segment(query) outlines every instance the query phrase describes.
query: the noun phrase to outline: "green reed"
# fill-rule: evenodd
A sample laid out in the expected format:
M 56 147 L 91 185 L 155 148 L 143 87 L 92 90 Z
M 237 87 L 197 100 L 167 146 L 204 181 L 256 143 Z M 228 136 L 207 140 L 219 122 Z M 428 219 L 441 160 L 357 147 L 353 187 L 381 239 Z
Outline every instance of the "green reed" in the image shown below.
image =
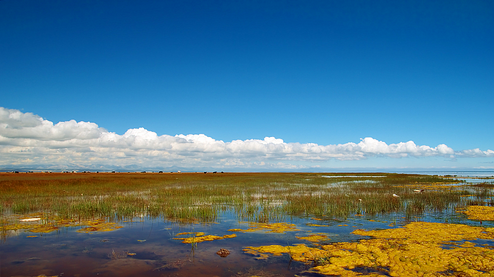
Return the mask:
M 216 220 L 223 211 L 233 211 L 240 220 L 263 222 L 283 221 L 289 216 L 343 218 L 355 215 L 368 215 L 372 216 L 389 213 L 403 212 L 408 215 L 419 215 L 427 212 L 444 210 L 464 206 L 475 201 L 479 202 L 492 197 L 490 183 L 478 187 L 452 186 L 447 189 L 428 189 L 421 194 L 413 191 L 422 185 L 461 183 L 453 179 L 436 176 L 403 174 L 367 173 L 363 174 L 355 173 L 229 173 L 219 174 L 188 173 L 144 174 L 129 173 L 69 174 L 0 174 L 0 200 L 2 213 L 8 211 L 19 214 L 41 211 L 54 213 L 63 218 L 86 218 L 109 217 L 125 218 L 140 217 L 166 217 L 167 219 L 210 222 Z M 470 198 L 461 197 L 467 194 L 473 194 Z

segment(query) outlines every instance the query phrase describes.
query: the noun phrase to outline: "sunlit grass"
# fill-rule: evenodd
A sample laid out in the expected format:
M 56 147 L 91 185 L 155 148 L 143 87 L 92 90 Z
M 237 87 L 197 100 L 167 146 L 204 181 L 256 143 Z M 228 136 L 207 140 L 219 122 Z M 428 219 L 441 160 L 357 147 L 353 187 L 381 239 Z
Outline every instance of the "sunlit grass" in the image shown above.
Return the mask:
M 490 184 L 467 186 L 456 180 L 437 176 L 376 173 L 372 174 L 347 173 L 227 173 L 210 174 L 196 173 L 167 173 L 163 174 L 141 173 L 85 173 L 81 174 L 65 173 L 55 173 L 9 174 L 0 174 L 0 200 L 2 217 L 12 213 L 19 215 L 36 212 L 49 213 L 61 219 L 75 219 L 82 220 L 104 218 L 111 220 L 131 219 L 135 217 L 163 217 L 173 221 L 196 222 L 214 222 L 222 212 L 230 211 L 237 215 L 238 220 L 263 223 L 282 222 L 293 216 L 301 217 L 344 218 L 356 215 L 373 216 L 401 212 L 409 218 L 429 212 L 452 210 L 474 204 L 485 204 L 492 196 Z
M 314 272 L 325 274 L 357 275 L 362 271 L 378 272 L 385 275 L 404 276 L 406 272 L 413 272 L 413 276 L 449 272 L 462 274 L 472 272 L 494 274 L 494 258 L 490 247 L 482 247 L 474 242 L 474 238 L 493 239 L 493 228 L 483 227 L 481 222 L 494 219 L 492 184 L 488 178 L 484 183 L 470 184 L 449 177 L 403 174 L 367 173 L 222 173 L 213 174 L 195 173 L 138 174 L 134 173 L 50 174 L 0 174 L 0 235 L 2 239 L 27 231 L 30 239 L 72 228 L 80 233 L 117 232 L 133 223 L 159 218 L 190 232 L 179 231 L 169 236 L 183 243 L 192 245 L 192 250 L 202 243 L 211 244 L 218 240 L 233 241 L 251 232 L 264 233 L 271 235 L 291 234 L 302 243 L 246 247 L 244 251 L 263 259 L 276 255 L 290 255 L 290 260 L 306 263 Z M 312 233 L 312 228 L 341 228 L 356 236 L 364 237 L 358 242 L 337 240 L 328 233 Z M 219 222 L 224 213 L 235 216 L 237 221 L 235 227 L 219 234 L 211 232 L 210 223 Z M 441 215 L 441 223 L 419 222 L 429 215 Z M 113 250 L 109 258 L 126 258 L 137 253 L 125 251 L 120 255 Z M 447 223 L 449 218 L 459 218 L 472 226 Z M 381 224 L 378 230 L 365 231 L 356 228 L 366 228 L 367 224 Z M 204 224 L 204 228 L 197 231 L 195 224 Z M 474 257 L 475 263 L 465 260 L 464 257 Z M 391 229 L 381 230 L 389 224 Z M 431 259 L 432 254 L 439 258 Z M 147 240 L 136 240 L 141 243 Z

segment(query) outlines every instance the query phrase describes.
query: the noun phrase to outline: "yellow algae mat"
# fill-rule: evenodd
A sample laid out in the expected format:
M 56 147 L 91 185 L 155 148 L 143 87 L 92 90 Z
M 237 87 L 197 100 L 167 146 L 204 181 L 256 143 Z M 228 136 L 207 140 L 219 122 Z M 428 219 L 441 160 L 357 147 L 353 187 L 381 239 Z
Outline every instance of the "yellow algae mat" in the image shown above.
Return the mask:
M 109 222 L 105 222 L 105 220 L 101 219 L 98 220 L 86 221 L 84 225 L 89 225 L 89 226 L 78 230 L 77 232 L 91 233 L 92 232 L 105 232 L 114 231 L 118 229 L 123 228 L 123 226 L 120 226 L 116 224 L 118 223 Z
M 475 239 L 494 240 L 494 228 L 474 227 L 461 224 L 415 222 L 406 225 L 401 228 L 369 231 L 361 230 L 354 230 L 353 234 L 374 237 L 370 239 L 363 239 L 357 242 L 342 242 L 325 245 L 318 247 L 309 247 L 303 244 L 292 246 L 285 246 L 275 245 L 245 248 L 244 252 L 259 256 L 258 258 L 267 258 L 270 254 L 274 255 L 289 254 L 293 260 L 314 264 L 313 271 L 326 275 L 359 276 L 365 275 L 363 268 L 372 275 L 377 276 L 382 273 L 394 276 L 494 276 L 494 250 L 490 246 L 474 244 Z
M 475 220 L 481 220 L 490 221 L 494 220 L 494 207 L 488 206 L 468 206 L 466 211 L 461 211 L 467 215 L 468 215 L 468 219 Z
M 250 222 L 248 223 L 249 227 L 248 229 L 230 229 L 227 231 L 238 232 L 248 232 L 265 231 L 269 233 L 284 233 L 288 231 L 299 231 L 301 230 L 297 229 L 295 224 L 286 223 L 282 222 L 278 223 L 260 223 Z
M 34 233 L 48 233 L 53 232 L 65 227 L 87 226 L 76 231 L 78 232 L 90 233 L 95 232 L 105 232 L 114 231 L 124 227 L 116 223 L 108 222 L 104 219 L 86 220 L 77 221 L 73 219 L 60 219 L 53 217 L 45 217 L 22 219 L 9 223 L 5 222 L 1 222 L 0 231 L 23 230 Z M 29 220 L 31 219 L 38 219 L 36 220 Z
M 182 232 L 184 233 L 179 233 L 174 236 L 192 235 L 191 236 L 184 238 L 172 238 L 175 240 L 182 240 L 182 243 L 190 244 L 204 242 L 204 241 L 208 241 L 221 240 L 227 238 L 234 238 L 238 236 L 235 234 L 220 236 L 211 235 L 207 235 L 206 236 L 204 232 Z
M 317 243 L 322 241 L 326 241 L 329 240 L 328 235 L 324 233 L 318 233 L 314 234 L 311 234 L 307 236 L 304 237 L 300 236 L 296 236 L 297 239 L 306 240 L 311 241 L 309 242 Z

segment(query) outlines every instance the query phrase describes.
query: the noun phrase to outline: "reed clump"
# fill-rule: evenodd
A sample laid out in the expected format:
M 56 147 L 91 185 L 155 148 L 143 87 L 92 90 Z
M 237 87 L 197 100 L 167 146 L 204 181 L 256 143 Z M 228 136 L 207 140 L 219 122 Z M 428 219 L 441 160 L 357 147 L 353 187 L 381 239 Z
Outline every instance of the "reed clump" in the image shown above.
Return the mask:
M 39 212 L 50 213 L 62 219 L 90 219 L 101 218 L 122 219 L 138 217 L 163 217 L 171 220 L 189 222 L 195 221 L 214 222 L 222 212 L 234 212 L 239 220 L 263 223 L 282 222 L 293 216 L 303 217 L 344 218 L 356 215 L 372 216 L 402 212 L 408 216 L 419 215 L 429 212 L 452 210 L 477 202 L 488 201 L 492 196 L 490 187 L 486 184 L 474 187 L 463 184 L 455 179 L 424 175 L 376 173 L 230 173 L 215 174 L 193 173 L 83 173 L 48 173 L 14 174 L 1 173 L 0 178 L 0 208 L 3 216 Z M 473 196 L 464 197 L 467 193 Z

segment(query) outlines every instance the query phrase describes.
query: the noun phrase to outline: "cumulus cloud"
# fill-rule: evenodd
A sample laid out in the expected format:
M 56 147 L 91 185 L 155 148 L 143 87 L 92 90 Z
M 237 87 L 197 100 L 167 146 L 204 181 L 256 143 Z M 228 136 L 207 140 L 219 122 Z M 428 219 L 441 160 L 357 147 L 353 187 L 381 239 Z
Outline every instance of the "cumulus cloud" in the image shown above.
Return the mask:
M 483 151 L 478 148 L 475 149 L 465 150 L 454 153 L 458 156 L 465 157 L 473 157 L 471 158 L 480 157 L 494 157 L 494 151 L 492 150 Z
M 359 143 L 350 142 L 343 144 L 320 145 L 312 143 L 288 143 L 279 138 L 267 137 L 263 139 L 234 140 L 230 142 L 215 139 L 202 134 L 159 135 L 143 128 L 130 129 L 122 135 L 110 132 L 94 123 L 71 120 L 55 124 L 36 115 L 0 107 L 0 165 L 57 165 L 61 168 L 88 167 L 96 165 L 104 167 L 137 165 L 143 167 L 169 167 L 173 166 L 188 167 L 217 166 L 232 168 L 244 168 L 270 166 L 278 168 L 294 168 L 296 163 L 305 162 L 315 162 L 314 167 L 319 162 L 331 160 L 360 160 L 375 156 L 382 156 L 395 158 L 440 156 L 445 157 L 494 157 L 494 150 L 483 151 L 478 149 L 456 151 L 444 144 L 433 147 L 422 145 L 417 145 L 412 141 L 390 144 L 368 137 L 361 139 Z
M 107 132 L 103 128 L 99 128 L 96 124 L 88 122 L 77 122 L 73 120 L 58 123 L 55 125 L 51 122 L 31 113 L 23 113 L 17 110 L 7 109 L 0 107 L 0 135 L 5 138 L 18 138 L 27 139 L 48 140 L 46 141 L 54 140 L 58 141 L 62 140 L 79 139 L 83 140 L 100 137 L 103 132 Z

